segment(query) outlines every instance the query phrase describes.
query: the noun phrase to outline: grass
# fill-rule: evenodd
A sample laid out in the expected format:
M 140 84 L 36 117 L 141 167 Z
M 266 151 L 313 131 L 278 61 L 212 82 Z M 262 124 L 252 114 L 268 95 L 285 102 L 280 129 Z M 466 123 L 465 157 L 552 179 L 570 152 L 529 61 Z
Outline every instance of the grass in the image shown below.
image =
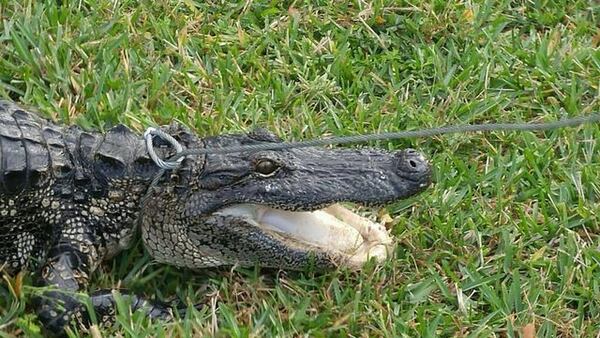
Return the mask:
M 269 127 L 287 140 L 433 127 L 450 124 L 501 121 L 546 121 L 600 111 L 600 8 L 595 1 L 372 1 L 180 1 L 0 0 L 0 96 L 38 108 L 43 114 L 63 122 L 101 129 L 122 122 L 140 131 L 150 124 L 180 120 L 203 135 L 245 130 L 257 125 Z M 100 267 L 93 277 L 92 290 L 120 285 L 160 299 L 179 299 L 191 303 L 205 301 L 208 306 L 175 323 L 149 323 L 143 314 L 120 311 L 116 327 L 99 329 L 103 335 L 138 336 L 316 336 L 455 337 L 527 336 L 525 328 L 534 328 L 538 337 L 595 337 L 600 329 L 600 126 L 592 126 L 538 133 L 502 133 L 457 135 L 373 144 L 383 148 L 414 147 L 428 154 L 435 168 L 435 186 L 420 196 L 388 206 L 397 245 L 394 258 L 380 267 L 369 265 L 360 273 L 337 271 L 325 274 L 282 272 L 260 269 L 212 269 L 196 272 L 154 264 L 139 245 Z M 0 284 L 0 336 L 39 336 L 39 327 L 26 303 L 33 291 L 29 275 L 23 281 Z

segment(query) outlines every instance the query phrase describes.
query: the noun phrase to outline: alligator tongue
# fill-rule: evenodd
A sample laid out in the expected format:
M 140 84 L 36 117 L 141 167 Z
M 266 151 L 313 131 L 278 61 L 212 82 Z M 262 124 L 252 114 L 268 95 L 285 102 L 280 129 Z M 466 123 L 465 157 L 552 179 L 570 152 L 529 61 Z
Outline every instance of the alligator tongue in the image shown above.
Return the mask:
M 301 242 L 309 243 L 313 245 L 346 254 L 354 254 L 366 240 L 354 224 L 348 224 L 352 222 L 371 222 L 367 219 L 355 214 L 349 210 L 340 206 L 349 213 L 353 215 L 352 219 L 333 213 L 327 209 L 312 211 L 290 211 L 277 209 L 263 205 L 251 204 L 239 204 L 222 209 L 217 213 L 246 218 L 266 230 L 274 231 Z
M 364 241 L 360 233 L 351 226 L 343 222 L 334 216 L 324 211 L 320 210 L 308 212 L 293 212 L 269 208 L 264 208 L 257 221 L 266 228 L 275 231 L 284 233 L 298 240 L 304 241 L 321 247 L 330 248 L 345 253 L 352 254 Z
M 321 210 L 301 212 L 281 210 L 266 206 L 253 204 L 238 204 L 219 210 L 219 214 L 245 218 L 250 222 L 266 230 L 276 232 L 289 238 L 335 252 L 347 255 L 358 264 L 365 261 L 370 257 L 381 259 L 385 258 L 392 243 L 390 238 L 383 227 L 365 218 L 338 204 L 333 205 Z

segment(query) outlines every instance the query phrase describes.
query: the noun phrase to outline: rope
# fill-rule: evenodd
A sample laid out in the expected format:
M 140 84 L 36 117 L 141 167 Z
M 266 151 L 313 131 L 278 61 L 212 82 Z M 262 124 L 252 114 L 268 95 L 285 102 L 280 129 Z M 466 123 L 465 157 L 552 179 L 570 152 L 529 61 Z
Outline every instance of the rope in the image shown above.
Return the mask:
M 216 154 L 223 154 L 250 151 L 275 150 L 321 146 L 337 144 L 362 143 L 372 141 L 408 138 L 429 137 L 439 135 L 457 133 L 503 131 L 539 131 L 578 126 L 584 124 L 590 124 L 600 121 L 600 112 L 585 116 L 569 118 L 551 122 L 535 123 L 498 123 L 467 125 L 450 126 L 411 131 L 405 131 L 338 137 L 327 139 L 317 139 L 297 142 L 279 143 L 262 143 L 258 144 L 217 148 L 183 149 L 180 144 L 169 135 L 155 128 L 149 128 L 144 135 L 150 156 L 160 168 L 168 170 L 177 168 L 185 156 L 193 155 Z M 175 147 L 177 153 L 167 161 L 158 158 L 152 147 L 151 135 L 155 135 L 164 139 Z

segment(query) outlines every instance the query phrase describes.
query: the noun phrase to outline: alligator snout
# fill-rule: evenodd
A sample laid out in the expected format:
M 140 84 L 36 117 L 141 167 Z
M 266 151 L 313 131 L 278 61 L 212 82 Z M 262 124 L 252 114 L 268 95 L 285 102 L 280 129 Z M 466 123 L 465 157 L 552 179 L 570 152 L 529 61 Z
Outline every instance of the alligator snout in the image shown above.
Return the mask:
M 428 185 L 431 181 L 431 167 L 429 163 L 422 154 L 415 150 L 409 148 L 397 152 L 395 155 L 397 168 L 399 175 L 410 180 L 422 182 L 424 184 Z

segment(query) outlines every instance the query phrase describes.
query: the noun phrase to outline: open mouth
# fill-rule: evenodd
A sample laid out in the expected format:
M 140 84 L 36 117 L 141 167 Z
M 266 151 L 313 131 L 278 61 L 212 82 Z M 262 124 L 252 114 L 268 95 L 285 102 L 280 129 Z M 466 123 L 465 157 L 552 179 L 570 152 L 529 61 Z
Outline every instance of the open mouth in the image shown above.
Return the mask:
M 384 226 L 359 215 L 339 204 L 335 204 L 325 208 L 313 211 L 288 211 L 257 204 L 238 204 L 218 210 L 218 214 L 243 218 L 250 223 L 267 232 L 273 232 L 309 250 L 320 250 L 328 252 L 343 259 L 342 264 L 358 268 L 371 258 L 380 261 L 385 260 L 391 253 L 393 242 Z

